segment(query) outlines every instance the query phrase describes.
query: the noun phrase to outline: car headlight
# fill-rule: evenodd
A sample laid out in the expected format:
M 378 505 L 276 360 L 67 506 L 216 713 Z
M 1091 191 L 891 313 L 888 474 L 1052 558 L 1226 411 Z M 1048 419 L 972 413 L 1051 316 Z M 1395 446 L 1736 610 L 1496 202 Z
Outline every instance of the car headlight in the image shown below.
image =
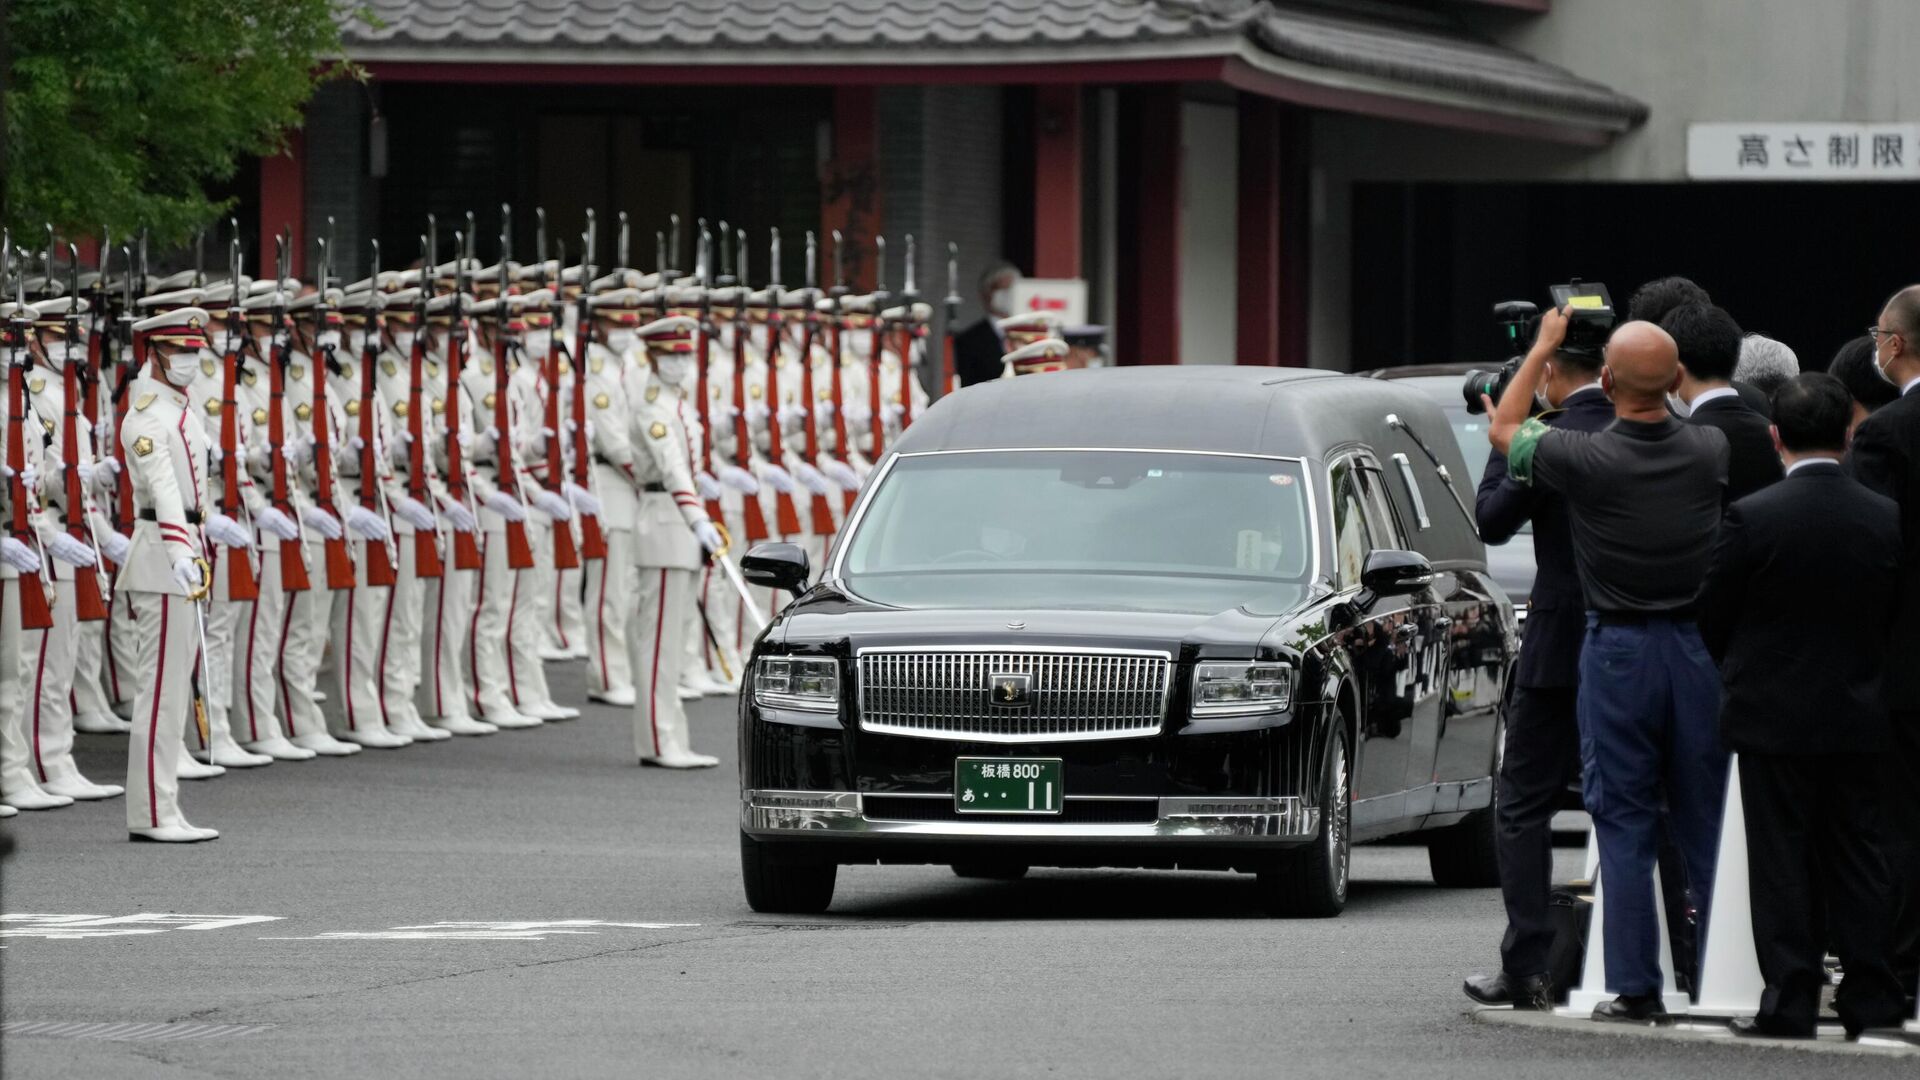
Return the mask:
M 1224 716 L 1282 712 L 1290 708 L 1293 685 L 1292 666 L 1282 662 L 1204 662 L 1197 665 L 1193 676 L 1192 714 L 1197 717 Z
M 830 658 L 784 657 L 763 657 L 756 664 L 753 675 L 753 693 L 756 704 L 769 707 L 818 712 L 837 712 L 839 703 L 838 662 Z

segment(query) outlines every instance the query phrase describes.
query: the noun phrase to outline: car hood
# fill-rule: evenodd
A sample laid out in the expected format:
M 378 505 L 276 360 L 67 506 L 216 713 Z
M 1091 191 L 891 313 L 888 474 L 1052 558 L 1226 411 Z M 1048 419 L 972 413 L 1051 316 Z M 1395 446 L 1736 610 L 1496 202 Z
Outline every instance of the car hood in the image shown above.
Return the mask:
M 1198 654 L 1233 652 L 1243 656 L 1281 621 L 1274 616 L 1234 609 L 1209 615 L 1140 611 L 1049 609 L 1028 611 L 1001 609 L 909 609 L 872 607 L 825 588 L 816 590 L 786 610 L 767 636 L 785 647 L 821 646 L 836 652 L 841 644 L 850 652 L 881 646 L 965 646 L 1148 649 L 1180 655 L 1190 650 Z

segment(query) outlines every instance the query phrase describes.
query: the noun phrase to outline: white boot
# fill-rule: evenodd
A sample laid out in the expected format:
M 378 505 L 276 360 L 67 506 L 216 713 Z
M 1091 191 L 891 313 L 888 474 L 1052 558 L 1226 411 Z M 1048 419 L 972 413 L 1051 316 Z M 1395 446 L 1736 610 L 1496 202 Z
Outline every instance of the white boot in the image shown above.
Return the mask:
M 276 733 L 272 738 L 264 739 L 244 745 L 247 750 L 255 754 L 266 756 L 276 761 L 299 761 L 310 760 L 317 756 L 317 751 L 295 745 L 284 737 Z
M 612 688 L 603 692 L 589 693 L 589 700 L 612 706 L 621 707 L 632 707 L 636 701 L 636 691 L 630 686 Z
M 131 722 L 109 713 L 107 714 L 76 714 L 73 720 L 74 729 L 78 732 L 90 734 L 127 734 L 131 729 Z
M 10 818 L 15 816 L 19 813 L 18 809 L 10 805 L 4 803 L 0 803 L 0 819 Z
M 201 780 L 215 778 L 225 774 L 226 768 L 217 764 L 205 763 L 196 758 L 190 753 L 182 753 L 179 758 L 177 776 L 179 780 Z
M 511 729 L 523 729 L 541 726 L 545 722 L 538 717 L 515 711 L 491 713 L 484 717 L 484 722 L 502 730 Z
M 720 763 L 718 758 L 689 751 L 669 751 L 657 757 L 650 756 L 640 758 L 640 763 L 644 766 L 648 766 L 683 770 L 715 767 Z
M 71 805 L 75 800 L 68 796 L 51 794 L 43 789 L 37 784 L 30 784 L 19 789 L 0 796 L 0 802 L 17 810 L 39 811 L 60 808 Z
M 337 737 L 343 741 L 367 748 L 382 749 L 402 748 L 412 744 L 413 739 L 392 732 L 383 727 L 368 727 L 355 731 L 347 731 L 339 732 Z
M 360 753 L 362 747 L 336 739 L 329 733 L 321 732 L 312 734 L 297 736 L 288 741 L 296 747 L 310 750 L 321 756 L 344 757 Z
M 500 730 L 497 725 L 465 716 L 439 717 L 428 723 L 442 732 L 460 736 L 480 736 L 493 734 Z
M 133 828 L 128 831 L 130 840 L 137 842 L 182 843 L 193 843 L 216 839 L 219 835 L 218 831 L 210 828 L 201 828 L 184 823 L 154 828 Z
M 521 706 L 520 711 L 526 715 L 548 721 L 554 721 L 574 719 L 581 715 L 578 709 L 559 705 L 550 701 Z
M 390 731 L 419 742 L 436 742 L 451 739 L 454 733 L 429 726 L 409 711 L 404 710 L 390 718 L 388 726 Z
M 97 784 L 77 774 L 69 778 L 51 780 L 42 784 L 42 789 L 48 793 L 78 801 L 92 801 L 113 798 L 124 794 L 124 786 L 108 784 Z

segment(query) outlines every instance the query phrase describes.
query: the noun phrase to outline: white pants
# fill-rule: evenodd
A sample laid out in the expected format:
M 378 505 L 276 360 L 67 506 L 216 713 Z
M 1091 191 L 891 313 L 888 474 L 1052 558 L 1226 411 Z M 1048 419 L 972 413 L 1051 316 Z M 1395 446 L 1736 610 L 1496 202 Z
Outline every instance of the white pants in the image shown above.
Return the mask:
M 613 529 L 604 532 L 608 551 L 604 558 L 587 562 L 584 569 L 586 613 L 592 616 L 586 626 L 585 641 L 589 654 L 590 683 L 595 692 L 604 693 L 611 690 L 630 689 L 633 684 L 627 644 L 635 571 L 632 564 L 634 535 L 630 529 Z
M 583 597 L 582 593 L 586 567 L 592 564 L 582 556 L 580 567 L 556 572 L 557 585 L 554 603 L 555 616 L 553 622 L 559 647 L 571 651 L 589 648 Z
M 105 674 L 105 689 L 112 704 L 129 717 L 133 701 L 146 677 L 140 666 L 140 635 L 137 614 L 132 604 L 130 595 L 116 590 L 110 612 L 106 633 Z
M 136 593 L 130 596 L 131 607 L 142 632 L 138 636 L 140 666 L 152 676 L 140 681 L 133 711 L 126 790 L 128 828 L 155 828 L 188 824 L 178 806 L 177 767 L 183 748 L 182 736 L 192 710 L 191 675 L 198 656 L 198 632 L 191 604 L 185 598 L 168 594 Z
M 79 624 L 75 645 L 74 710 L 77 716 L 104 717 L 112 714 L 112 703 L 105 689 L 106 669 L 105 661 L 107 621 L 97 620 Z
M 233 672 L 236 665 L 235 644 L 239 631 L 254 605 L 250 602 L 215 601 L 205 606 L 206 615 L 207 685 L 203 686 L 208 714 L 209 737 L 215 745 L 232 745 L 234 740 L 249 737 L 244 723 L 235 726 L 234 719 L 239 711 L 233 708 Z M 194 747 L 203 752 L 209 748 L 199 741 L 197 725 L 189 725 L 193 733 Z
M 455 570 L 450 557 L 443 562 L 443 577 L 423 581 L 423 677 L 415 699 L 416 710 L 421 716 L 447 719 L 471 717 L 472 686 L 464 669 L 467 651 L 463 644 L 468 638 L 474 612 L 474 591 L 478 570 Z
M 54 625 L 49 630 L 23 630 L 21 644 L 22 707 L 34 775 L 39 783 L 71 781 L 80 775 L 72 756 L 74 737 L 70 691 L 75 662 L 76 633 L 75 580 L 65 578 L 56 583 L 53 607 Z
M 400 561 L 390 615 L 385 631 L 381 691 L 387 714 L 394 716 L 407 715 L 419 719 L 413 700 L 421 682 L 423 618 L 426 582 L 417 576 L 417 538 L 412 535 L 397 535 L 394 540 Z
M 392 588 L 366 585 L 369 554 L 365 542 L 354 540 L 356 587 L 334 592 L 330 623 L 330 633 L 341 704 L 340 725 L 346 733 L 384 729 L 384 704 L 379 687 L 381 669 L 380 651 L 392 606 Z
M 634 718 L 635 751 L 643 759 L 690 751 L 686 716 L 677 693 L 681 665 L 685 655 L 684 644 L 675 637 L 685 629 L 698 574 L 693 570 L 641 567 L 636 570 L 636 632 L 629 636 L 629 661 L 638 681 Z
M 513 713 L 513 690 L 508 658 L 508 627 L 517 573 L 508 567 L 506 535 L 505 531 L 481 534 L 484 564 L 478 576 L 477 596 L 468 636 L 468 659 L 473 682 L 473 704 L 482 719 Z
M 25 694 L 22 683 L 22 631 L 20 623 L 19 589 L 16 579 L 0 579 L 0 793 L 11 794 L 38 789 L 31 742 L 26 731 Z
M 526 525 L 535 565 L 515 573 L 509 604 L 508 658 L 512 700 L 516 707 L 550 703 L 551 697 L 538 651 L 542 647 L 545 631 L 552 626 L 553 566 L 552 534 L 548 528 L 529 520 Z
M 327 646 L 334 593 L 324 588 L 324 570 L 321 575 L 309 574 L 312 588 L 283 596 L 285 600 L 280 618 L 278 700 L 283 732 L 290 738 L 326 733 L 328 727 L 319 705 L 312 700 L 311 691 L 317 688 L 321 663 Z M 324 549 L 320 543 L 305 544 L 307 566 L 324 566 Z M 275 573 L 262 572 L 277 591 L 279 581 L 277 556 L 269 559 Z M 269 585 L 263 581 L 261 602 L 267 601 Z M 266 623 L 263 618 L 259 624 L 264 630 Z
M 241 689 L 235 697 L 231 722 L 236 738 L 248 744 L 296 734 L 289 722 L 291 714 L 283 702 L 284 681 L 282 677 L 283 652 L 291 620 L 290 595 L 282 589 L 279 542 L 269 540 L 260 547 L 259 595 L 251 605 L 237 633 L 244 637 L 235 657 L 235 676 Z

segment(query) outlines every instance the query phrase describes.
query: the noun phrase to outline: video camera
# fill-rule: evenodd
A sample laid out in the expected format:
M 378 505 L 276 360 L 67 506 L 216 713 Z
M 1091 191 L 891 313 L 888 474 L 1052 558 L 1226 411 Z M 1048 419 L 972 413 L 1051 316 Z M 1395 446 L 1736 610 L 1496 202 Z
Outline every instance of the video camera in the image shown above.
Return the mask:
M 1526 344 L 1537 332 L 1539 308 L 1528 301 L 1506 301 L 1494 305 L 1494 316 L 1502 331 L 1511 356 L 1500 368 L 1491 370 L 1474 369 L 1467 372 L 1461 392 L 1469 414 L 1484 413 L 1482 394 L 1492 399 L 1497 405 L 1524 360 Z M 1617 319 L 1605 284 L 1585 283 L 1576 278 L 1566 284 L 1549 287 L 1553 308 L 1566 310 L 1569 320 L 1565 339 L 1557 351 L 1599 357 Z

